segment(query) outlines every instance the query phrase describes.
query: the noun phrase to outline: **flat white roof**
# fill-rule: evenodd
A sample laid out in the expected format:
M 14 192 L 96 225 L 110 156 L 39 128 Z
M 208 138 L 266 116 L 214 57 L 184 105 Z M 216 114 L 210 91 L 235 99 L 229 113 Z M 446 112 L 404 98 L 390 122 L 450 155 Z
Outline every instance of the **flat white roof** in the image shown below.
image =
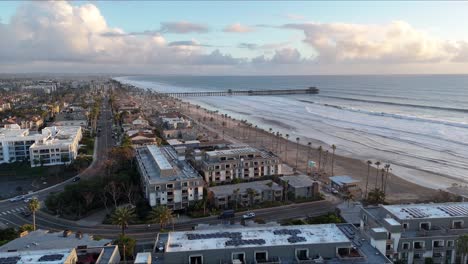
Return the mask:
M 68 147 L 72 143 L 73 143 L 81 129 L 81 126 L 54 126 L 52 127 L 45 127 L 41 132 L 43 137 L 48 139 L 43 141 L 39 141 L 35 143 L 31 146 L 31 149 L 44 147 L 49 148 L 50 146 L 63 147 Z
M 392 218 L 385 218 L 384 221 L 385 221 L 392 226 L 400 226 L 401 224 L 399 222 Z
M 387 232 L 388 231 L 384 228 L 382 227 L 378 227 L 376 228 L 372 228 L 373 231 L 377 233 L 383 232 Z
M 148 145 L 147 147 L 153 158 L 161 170 L 169 170 L 173 168 L 169 161 L 166 158 L 160 150 L 156 145 Z
M 48 250 L 37 250 L 14 252 L 4 252 L 0 253 L 0 259 L 3 258 L 16 258 L 16 262 L 10 262 L 8 263 L 23 264 L 39 263 L 56 264 L 63 264 L 74 250 L 75 249 L 50 249 Z
M 265 246 L 299 245 L 312 244 L 347 243 L 351 242 L 340 229 L 334 224 L 322 224 L 320 225 L 280 226 L 268 227 L 248 227 L 228 229 L 221 229 L 197 231 L 171 232 L 169 234 L 165 252 L 177 252 L 192 251 L 209 250 L 229 248 L 241 248 Z
M 468 217 L 468 202 L 461 202 L 459 203 L 450 203 L 416 204 L 394 205 L 384 205 L 383 207 L 397 218 L 402 220 L 407 219 L 435 218 L 465 217 Z

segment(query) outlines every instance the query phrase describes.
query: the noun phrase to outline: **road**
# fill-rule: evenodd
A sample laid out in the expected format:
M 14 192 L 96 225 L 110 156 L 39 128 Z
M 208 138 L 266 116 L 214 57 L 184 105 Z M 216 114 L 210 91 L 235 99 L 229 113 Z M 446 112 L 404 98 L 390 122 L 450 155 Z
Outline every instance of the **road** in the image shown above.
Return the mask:
M 101 112 L 97 122 L 99 127 L 101 128 L 101 132 L 96 140 L 95 151 L 92 164 L 86 169 L 78 175 L 81 179 L 90 178 L 102 174 L 104 170 L 104 166 L 107 159 L 109 149 L 113 146 L 114 142 L 112 136 L 112 113 L 108 102 L 108 98 L 104 98 L 101 108 Z M 23 201 L 13 202 L 5 200 L 0 202 L 0 223 L 8 225 L 18 225 L 18 223 L 26 223 L 18 220 L 18 216 L 20 216 L 22 212 L 27 210 L 26 205 Z M 61 183 L 36 192 L 32 194 L 27 197 L 36 196 L 42 203 L 50 193 L 62 191 L 67 185 L 75 184 L 72 178 Z M 28 222 L 32 221 L 28 218 Z
M 255 210 L 256 216 L 262 218 L 266 221 L 277 221 L 285 219 L 321 215 L 334 210 L 334 204 L 327 201 L 316 201 L 307 203 L 287 205 L 287 206 L 261 209 Z M 37 212 L 36 221 L 38 228 L 55 231 L 62 231 L 66 229 L 97 235 L 104 238 L 116 238 L 120 232 L 120 228 L 114 225 L 106 225 L 86 226 L 80 225 L 75 222 L 62 219 L 42 212 Z M 139 243 L 144 243 L 154 241 L 156 234 L 160 230 L 158 225 L 152 225 L 149 227 L 146 225 L 130 225 L 125 233 L 138 240 Z M 200 224 L 230 224 L 220 220 L 215 216 L 200 218 L 182 222 L 175 221 L 173 228 L 177 231 L 187 230 L 191 230 L 193 226 Z M 19 226 L 31 222 L 30 217 L 26 218 L 19 214 L 15 213 L 4 217 L 0 215 L 0 220 L 4 221 L 8 221 L 10 226 Z M 237 213 L 234 219 L 238 223 L 240 222 L 242 213 Z M 171 229 L 173 225 L 169 225 L 166 229 Z

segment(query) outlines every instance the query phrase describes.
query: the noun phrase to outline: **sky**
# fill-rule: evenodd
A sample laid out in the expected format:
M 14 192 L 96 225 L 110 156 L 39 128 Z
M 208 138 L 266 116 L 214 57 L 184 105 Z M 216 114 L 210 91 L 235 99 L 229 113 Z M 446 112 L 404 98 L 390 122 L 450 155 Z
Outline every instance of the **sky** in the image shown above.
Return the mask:
M 468 68 L 468 2 L 426 1 L 403 2 L 391 1 L 374 2 L 338 1 L 283 1 L 114 1 L 10 1 L 0 3 L 0 73 L 56 72 L 61 73 L 175 74 L 186 75 L 295 75 L 322 74 L 465 74 Z

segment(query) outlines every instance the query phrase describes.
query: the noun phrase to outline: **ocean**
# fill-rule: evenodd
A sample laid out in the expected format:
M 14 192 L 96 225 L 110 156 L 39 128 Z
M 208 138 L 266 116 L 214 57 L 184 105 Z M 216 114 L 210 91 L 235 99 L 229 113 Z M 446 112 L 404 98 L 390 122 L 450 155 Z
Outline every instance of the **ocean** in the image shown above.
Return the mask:
M 290 134 L 292 139 L 300 136 L 302 144 L 309 139 L 319 140 L 325 145 L 336 144 L 338 154 L 364 160 L 380 161 L 384 163 L 391 163 L 394 174 L 418 184 L 437 189 L 450 186 L 454 183 L 468 183 L 468 75 L 400 75 L 364 76 L 357 76 L 128 76 L 114 78 L 122 82 L 160 92 L 194 91 L 270 89 L 290 89 L 314 86 L 320 89 L 320 93 L 316 95 L 189 97 L 183 99 L 230 115 L 237 118 L 246 119 L 262 128 Z

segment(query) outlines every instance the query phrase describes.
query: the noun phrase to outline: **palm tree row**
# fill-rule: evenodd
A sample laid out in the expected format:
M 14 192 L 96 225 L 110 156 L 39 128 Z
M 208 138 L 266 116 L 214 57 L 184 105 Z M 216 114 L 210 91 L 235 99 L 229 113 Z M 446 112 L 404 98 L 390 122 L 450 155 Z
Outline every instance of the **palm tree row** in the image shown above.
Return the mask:
M 387 163 L 388 164 L 385 164 L 383 168 L 379 168 L 382 164 L 379 160 L 374 163 L 370 160 L 368 160 L 367 163 L 367 175 L 366 180 L 365 195 L 365 199 L 369 198 L 368 197 L 369 189 L 368 190 L 369 184 L 369 180 L 371 173 L 371 167 L 373 163 L 376 167 L 376 173 L 375 177 L 374 190 L 378 190 L 382 191 L 384 196 L 386 194 L 386 190 L 388 183 L 389 178 L 391 169 L 391 165 Z M 378 180 L 380 174 L 381 181 L 380 182 L 380 187 L 378 184 Z

